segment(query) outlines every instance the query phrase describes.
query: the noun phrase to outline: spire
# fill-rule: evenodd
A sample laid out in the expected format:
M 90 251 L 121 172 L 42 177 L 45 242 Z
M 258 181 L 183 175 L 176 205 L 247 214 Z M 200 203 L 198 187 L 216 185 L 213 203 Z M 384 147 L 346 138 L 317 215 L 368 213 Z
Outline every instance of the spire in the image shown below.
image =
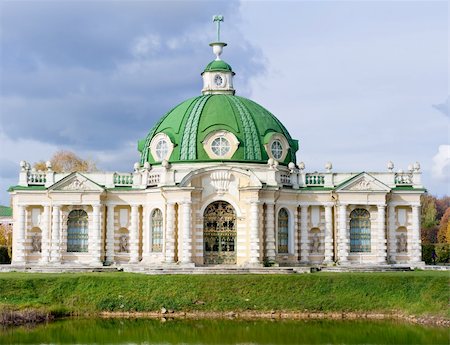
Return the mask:
M 220 26 L 224 19 L 223 15 L 215 15 L 213 18 L 213 23 L 215 23 L 217 28 L 217 41 L 209 44 L 213 48 L 213 52 L 217 58 L 208 64 L 202 74 L 203 82 L 202 94 L 229 94 L 234 95 L 235 91 L 233 87 L 233 77 L 234 73 L 230 65 L 228 65 L 225 61 L 221 60 L 220 56 L 222 53 L 223 47 L 228 45 L 220 40 Z
M 209 43 L 211 44 L 209 45 L 213 48 L 213 52 L 216 56 L 216 61 L 221 60 L 220 55 L 222 54 L 223 48 L 223 47 L 227 45 L 226 43 L 220 41 L 220 23 L 225 21 L 224 20 L 224 16 L 222 15 L 214 15 L 213 18 L 213 22 L 216 23 L 217 31 L 217 38 L 216 42 Z

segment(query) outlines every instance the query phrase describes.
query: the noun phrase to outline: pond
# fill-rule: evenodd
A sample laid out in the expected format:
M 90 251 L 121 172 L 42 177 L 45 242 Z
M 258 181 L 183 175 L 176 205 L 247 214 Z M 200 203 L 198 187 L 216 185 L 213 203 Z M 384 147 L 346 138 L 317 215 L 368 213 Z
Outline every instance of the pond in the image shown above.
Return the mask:
M 381 321 L 302 321 L 280 320 L 273 321 L 267 320 L 252 321 L 232 320 L 154 320 L 145 319 L 69 319 L 38 325 L 34 327 L 20 327 L 0 329 L 0 344 L 449 344 L 449 331 L 445 328 L 437 328 L 401 323 Z

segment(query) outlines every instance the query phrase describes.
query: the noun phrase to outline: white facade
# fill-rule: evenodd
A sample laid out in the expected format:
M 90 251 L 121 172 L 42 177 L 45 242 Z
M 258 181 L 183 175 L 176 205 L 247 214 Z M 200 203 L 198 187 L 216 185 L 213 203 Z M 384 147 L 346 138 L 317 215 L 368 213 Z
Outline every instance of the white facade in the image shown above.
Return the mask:
M 424 192 L 418 163 L 408 172 L 394 172 L 392 168 L 384 173 L 364 173 L 356 174 L 332 173 L 330 164 L 324 173 L 307 173 L 304 168 L 277 166 L 270 160 L 267 165 L 257 164 L 221 163 L 165 164 L 153 168 L 147 165 L 129 174 L 113 173 L 86 173 L 56 174 L 50 168 L 45 172 L 31 171 L 28 163 L 22 161 L 19 185 L 11 188 L 14 218 L 13 243 L 13 265 L 64 265 L 101 266 L 105 264 L 148 266 L 184 265 L 197 266 L 222 264 L 240 266 L 260 266 L 264 264 L 287 265 L 338 265 L 368 264 L 373 265 L 396 264 L 419 265 L 421 261 L 420 230 L 420 195 Z M 210 205 L 227 208 L 228 236 L 219 244 L 216 235 L 208 233 L 209 221 L 216 221 Z M 74 225 L 72 217 L 81 214 Z

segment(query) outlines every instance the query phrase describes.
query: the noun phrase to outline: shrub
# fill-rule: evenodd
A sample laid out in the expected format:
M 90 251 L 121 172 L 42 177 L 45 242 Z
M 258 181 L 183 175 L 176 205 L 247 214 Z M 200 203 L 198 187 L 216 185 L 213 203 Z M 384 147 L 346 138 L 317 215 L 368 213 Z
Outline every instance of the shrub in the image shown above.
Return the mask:
M 11 259 L 8 252 L 8 248 L 5 246 L 0 246 L 0 264 L 7 264 L 11 263 Z

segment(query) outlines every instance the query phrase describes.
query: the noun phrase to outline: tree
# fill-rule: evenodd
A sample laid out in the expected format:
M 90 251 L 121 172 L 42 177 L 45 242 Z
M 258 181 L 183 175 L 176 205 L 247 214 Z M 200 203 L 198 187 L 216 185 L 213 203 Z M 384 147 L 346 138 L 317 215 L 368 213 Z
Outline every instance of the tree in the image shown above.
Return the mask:
M 424 228 L 429 229 L 436 226 L 438 223 L 436 219 L 437 212 L 436 207 L 436 198 L 431 195 L 425 194 L 421 196 L 421 202 L 422 206 L 421 211 L 421 228 L 423 229 Z
M 450 217 L 450 207 L 448 207 L 445 212 L 440 221 L 439 229 L 437 235 L 438 244 L 439 243 L 446 243 L 450 244 L 450 221 L 449 223 Z
M 441 219 L 446 211 L 450 206 L 450 197 L 448 196 L 444 196 L 440 198 L 437 198 L 435 202 L 436 206 L 437 213 L 436 217 L 438 220 Z
M 12 254 L 12 226 L 7 224 L 0 224 L 0 247 L 6 248 L 7 249 L 7 253 L 9 257 L 10 258 Z
M 77 155 L 70 151 L 60 150 L 55 153 L 50 160 L 52 166 L 52 170 L 58 173 L 65 172 L 76 172 L 74 171 L 83 172 L 91 172 L 97 170 L 96 165 L 92 160 L 86 160 L 81 158 Z M 46 170 L 46 162 L 40 161 L 35 163 L 33 167 L 37 170 Z

